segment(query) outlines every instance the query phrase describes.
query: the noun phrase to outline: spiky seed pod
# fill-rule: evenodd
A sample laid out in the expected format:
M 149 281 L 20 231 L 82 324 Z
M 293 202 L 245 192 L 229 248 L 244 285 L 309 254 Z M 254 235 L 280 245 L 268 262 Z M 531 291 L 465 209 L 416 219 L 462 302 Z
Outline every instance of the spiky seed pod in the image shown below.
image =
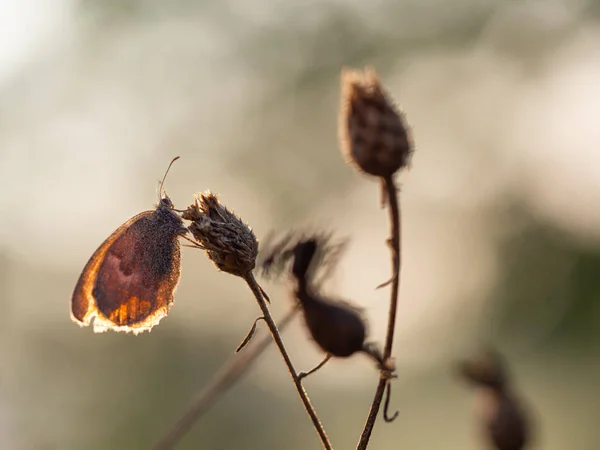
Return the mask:
M 201 248 L 205 250 L 210 260 L 222 271 L 242 277 L 254 269 L 258 252 L 258 242 L 250 227 L 237 216 L 220 203 L 215 195 L 208 191 L 196 196 L 194 203 L 187 208 L 181 217 L 192 222 L 188 228 Z
M 392 176 L 395 172 L 407 165 L 412 149 L 409 134 L 403 118 L 383 88 L 373 69 L 367 68 L 363 71 L 347 69 L 342 70 L 341 79 L 341 108 L 339 118 L 339 135 L 342 151 L 346 156 L 348 160 L 355 164 L 358 169 L 368 174 L 384 178 Z
M 531 428 L 528 417 L 520 401 L 511 388 L 507 375 L 505 364 L 501 356 L 495 351 L 487 349 L 468 360 L 462 361 L 459 366 L 459 372 L 475 389 L 476 402 L 477 406 L 476 417 L 484 439 L 488 442 L 491 448 L 498 450 L 523 450 L 530 440 Z

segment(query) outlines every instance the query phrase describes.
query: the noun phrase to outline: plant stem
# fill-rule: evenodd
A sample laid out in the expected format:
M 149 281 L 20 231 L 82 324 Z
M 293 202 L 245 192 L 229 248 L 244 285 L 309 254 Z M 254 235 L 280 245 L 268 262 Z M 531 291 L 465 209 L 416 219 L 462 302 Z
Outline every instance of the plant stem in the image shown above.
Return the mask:
M 315 411 L 288 354 L 279 332 L 262 294 L 261 289 L 256 281 L 252 272 L 249 272 L 245 279 L 256 298 L 272 336 L 284 360 L 296 387 L 299 396 L 320 438 L 323 447 L 328 450 L 332 450 L 333 448 Z
M 400 279 L 400 268 L 401 264 L 400 245 L 401 226 L 400 217 L 400 211 L 397 190 L 392 176 L 382 179 L 385 186 L 385 190 L 389 207 L 390 231 L 391 235 L 388 242 L 390 246 L 392 257 L 392 284 L 390 305 L 386 338 L 383 356 L 384 361 L 391 357 L 394 336 Z M 356 450 L 364 450 L 367 448 L 377 417 L 381 404 L 386 386 L 389 380 L 382 371 L 379 380 L 369 414 Z
M 228 389 L 245 374 L 251 365 L 273 341 L 268 334 L 255 343 L 250 343 L 241 354 L 236 354 L 227 361 L 213 377 L 210 383 L 199 392 L 196 398 L 183 415 L 157 443 L 152 450 L 170 450 L 180 441 L 202 415 L 207 412 Z M 295 307 L 286 314 L 279 324 L 279 330 L 285 329 L 299 311 L 299 307 Z

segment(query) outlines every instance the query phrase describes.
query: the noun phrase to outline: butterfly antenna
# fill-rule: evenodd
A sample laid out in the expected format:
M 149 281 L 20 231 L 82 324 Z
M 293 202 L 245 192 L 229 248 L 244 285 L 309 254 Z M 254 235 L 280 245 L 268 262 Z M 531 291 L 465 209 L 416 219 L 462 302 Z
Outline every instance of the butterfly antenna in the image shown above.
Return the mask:
M 180 158 L 180 156 L 176 156 L 178 157 L 173 158 L 170 163 L 164 175 L 159 187 L 159 203 L 163 196 L 163 186 L 168 173 L 170 169 L 174 162 Z

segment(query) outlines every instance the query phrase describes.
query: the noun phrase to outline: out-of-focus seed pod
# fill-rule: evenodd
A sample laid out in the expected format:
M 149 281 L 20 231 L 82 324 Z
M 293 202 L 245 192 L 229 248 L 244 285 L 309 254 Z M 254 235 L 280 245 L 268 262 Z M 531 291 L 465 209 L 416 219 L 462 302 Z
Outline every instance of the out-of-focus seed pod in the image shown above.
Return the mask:
M 391 176 L 400 169 L 408 165 L 408 161 L 412 150 L 412 146 L 408 131 L 401 113 L 397 109 L 383 88 L 373 69 L 368 68 L 363 71 L 344 69 L 341 75 L 341 106 L 339 118 L 339 135 L 342 151 L 346 156 L 358 169 L 368 174 L 380 177 L 387 178 Z
M 492 349 L 486 349 L 481 351 L 469 359 L 465 359 L 459 363 L 459 372 L 467 381 L 476 386 L 485 386 L 499 391 L 503 390 L 508 381 L 508 376 L 504 362 L 501 355 Z
M 302 306 L 306 323 L 311 335 L 315 341 L 325 352 L 337 357 L 347 357 L 364 349 L 366 333 L 366 325 L 359 312 L 347 304 L 332 301 L 310 293 L 309 290 L 298 290 L 297 297 Z
M 367 325 L 359 310 L 346 302 L 330 299 L 316 292 L 307 276 L 310 271 L 314 256 L 318 251 L 319 242 L 317 238 L 309 238 L 297 243 L 293 250 L 292 274 L 298 283 L 294 293 L 302 308 L 306 324 L 313 339 L 325 353 L 338 357 L 348 357 L 358 352 L 366 353 L 376 360 L 380 366 L 385 366 L 381 354 L 373 345 L 365 342 L 367 334 Z
M 484 440 L 488 442 L 490 447 L 497 450 L 524 450 L 530 439 L 530 425 L 529 420 L 520 400 L 516 396 L 509 381 L 505 363 L 500 355 L 495 351 L 488 349 L 481 352 L 470 359 L 463 361 L 459 364 L 459 374 L 474 387 L 476 404 L 476 418 Z

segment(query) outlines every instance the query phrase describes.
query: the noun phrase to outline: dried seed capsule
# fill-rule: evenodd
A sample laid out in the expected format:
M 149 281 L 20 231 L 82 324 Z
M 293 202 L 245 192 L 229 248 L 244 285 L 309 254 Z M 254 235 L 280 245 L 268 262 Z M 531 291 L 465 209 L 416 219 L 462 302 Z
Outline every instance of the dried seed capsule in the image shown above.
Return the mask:
M 208 256 L 220 270 L 238 276 L 244 276 L 254 269 L 258 252 L 258 242 L 250 227 L 218 201 L 217 197 L 209 191 L 196 196 L 194 203 L 188 207 L 182 215 L 183 219 L 193 221 L 188 228 L 197 242 L 199 247 L 205 250 Z
M 350 305 L 332 301 L 310 293 L 308 289 L 298 290 L 296 295 L 297 299 L 301 302 L 306 323 L 313 339 L 325 352 L 337 357 L 347 357 L 364 349 L 366 333 L 366 325 L 359 312 Z
M 477 411 L 477 420 L 485 440 L 496 450 L 523 450 L 530 439 L 530 428 L 526 414 L 520 402 L 510 386 L 505 365 L 500 355 L 492 350 L 485 350 L 471 359 L 461 362 L 459 369 L 460 374 L 474 387 L 478 407 Z
M 469 359 L 464 360 L 459 363 L 459 371 L 461 375 L 473 385 L 478 386 L 485 386 L 499 391 L 503 390 L 508 381 L 508 375 L 502 357 L 495 351 L 491 349 L 485 349 Z
M 302 306 L 305 321 L 311 335 L 317 344 L 328 354 L 338 357 L 348 357 L 357 352 L 364 352 L 374 358 L 380 366 L 384 365 L 381 354 L 373 345 L 365 342 L 367 331 L 366 323 L 358 309 L 345 302 L 332 300 L 316 292 L 307 276 L 311 272 L 313 259 L 318 250 L 319 242 L 318 238 L 310 238 L 297 243 L 293 250 L 292 275 L 297 279 L 297 286 L 294 292 L 296 298 Z
M 339 118 L 339 134 L 342 151 L 360 170 L 368 174 L 385 178 L 391 176 L 401 168 L 407 166 L 412 147 L 407 129 L 401 116 L 384 90 L 375 72 L 368 67 L 364 72 L 346 69 L 341 72 L 341 108 Z

